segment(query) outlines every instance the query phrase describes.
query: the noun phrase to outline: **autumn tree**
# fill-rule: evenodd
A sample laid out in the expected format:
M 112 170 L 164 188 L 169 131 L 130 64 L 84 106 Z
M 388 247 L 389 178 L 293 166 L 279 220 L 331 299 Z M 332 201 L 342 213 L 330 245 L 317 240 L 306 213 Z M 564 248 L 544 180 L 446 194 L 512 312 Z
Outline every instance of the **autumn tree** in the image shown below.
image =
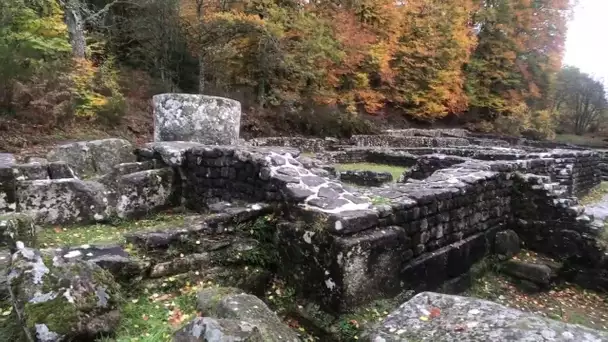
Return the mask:
M 604 118 L 608 112 L 608 101 L 606 92 L 603 83 L 582 72 L 578 68 L 572 67 L 565 67 L 559 74 L 557 80 L 555 96 L 555 109 L 561 116 L 562 124 L 578 135 L 586 133 L 592 124 L 597 124 L 598 120 Z

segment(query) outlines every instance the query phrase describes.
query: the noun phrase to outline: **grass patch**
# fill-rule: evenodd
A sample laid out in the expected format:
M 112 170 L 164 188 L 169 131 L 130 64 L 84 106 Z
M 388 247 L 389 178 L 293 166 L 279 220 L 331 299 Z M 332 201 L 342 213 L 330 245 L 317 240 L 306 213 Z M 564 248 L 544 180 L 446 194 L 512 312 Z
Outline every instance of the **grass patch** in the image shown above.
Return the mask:
M 397 181 L 404 171 L 408 169 L 407 167 L 396 166 L 390 165 L 370 163 L 347 163 L 343 164 L 336 164 L 335 167 L 337 171 L 365 171 L 384 172 L 388 172 L 392 174 L 394 181 Z
M 607 137 L 593 136 L 586 135 L 564 134 L 557 134 L 554 140 L 556 142 L 563 143 L 567 143 L 586 146 L 599 147 L 608 147 L 608 142 L 602 140 Z
M 588 194 L 581 198 L 580 197 L 579 203 L 583 205 L 587 205 L 596 203 L 600 201 L 606 195 L 608 195 L 608 182 L 601 182 L 601 183 L 592 189 L 590 190 Z
M 212 286 L 211 284 L 199 283 L 192 286 L 189 282 L 183 283 L 176 282 L 174 277 L 169 279 L 157 288 L 147 288 L 140 296 L 128 299 L 121 309 L 122 318 L 115 336 L 102 338 L 97 342 L 130 342 L 134 341 L 149 342 L 158 342 L 171 341 L 173 333 L 189 322 L 197 315 L 196 308 L 196 293 L 205 286 Z
M 45 248 L 67 246 L 74 246 L 86 244 L 124 243 L 124 234 L 128 232 L 145 230 L 160 227 L 168 227 L 184 223 L 185 215 L 181 213 L 164 213 L 156 214 L 139 220 L 131 220 L 117 221 L 105 224 L 97 224 L 82 226 L 64 226 L 44 227 L 38 232 L 37 239 L 39 246 Z

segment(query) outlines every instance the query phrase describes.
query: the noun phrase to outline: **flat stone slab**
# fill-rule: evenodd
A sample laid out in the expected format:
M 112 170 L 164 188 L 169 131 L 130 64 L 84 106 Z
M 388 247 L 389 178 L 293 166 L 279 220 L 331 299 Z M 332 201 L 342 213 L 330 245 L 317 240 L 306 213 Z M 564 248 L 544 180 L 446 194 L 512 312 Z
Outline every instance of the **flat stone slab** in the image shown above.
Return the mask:
M 11 166 L 16 163 L 16 161 L 13 154 L 7 153 L 0 153 L 0 167 L 6 167 Z
M 375 342 L 419 341 L 448 342 L 457 341 L 461 342 L 510 341 L 525 341 L 536 342 L 553 341 L 592 342 L 608 341 L 608 333 L 576 325 L 568 324 L 506 307 L 499 304 L 479 299 L 428 292 L 424 292 L 417 295 L 387 316 L 380 326 L 373 330 L 367 340 Z

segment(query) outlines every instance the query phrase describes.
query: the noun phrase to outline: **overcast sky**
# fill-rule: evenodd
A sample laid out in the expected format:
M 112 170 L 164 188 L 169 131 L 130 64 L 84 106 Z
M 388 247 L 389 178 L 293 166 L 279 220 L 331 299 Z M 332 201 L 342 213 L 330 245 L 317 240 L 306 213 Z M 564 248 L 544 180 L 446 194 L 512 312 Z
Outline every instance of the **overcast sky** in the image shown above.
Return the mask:
M 564 64 L 577 66 L 583 71 L 603 80 L 608 87 L 608 0 L 579 0 L 579 4 L 575 10 L 575 14 L 573 20 L 569 23 Z

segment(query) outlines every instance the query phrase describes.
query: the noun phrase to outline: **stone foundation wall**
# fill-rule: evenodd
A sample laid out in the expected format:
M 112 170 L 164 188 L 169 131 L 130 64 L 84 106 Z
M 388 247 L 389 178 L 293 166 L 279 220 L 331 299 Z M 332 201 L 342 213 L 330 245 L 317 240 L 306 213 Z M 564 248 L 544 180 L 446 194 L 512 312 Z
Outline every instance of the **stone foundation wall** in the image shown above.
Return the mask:
M 406 136 L 398 135 L 353 135 L 350 139 L 350 144 L 359 147 L 444 147 L 465 146 L 469 145 L 469 140 L 462 138 L 440 137 Z

